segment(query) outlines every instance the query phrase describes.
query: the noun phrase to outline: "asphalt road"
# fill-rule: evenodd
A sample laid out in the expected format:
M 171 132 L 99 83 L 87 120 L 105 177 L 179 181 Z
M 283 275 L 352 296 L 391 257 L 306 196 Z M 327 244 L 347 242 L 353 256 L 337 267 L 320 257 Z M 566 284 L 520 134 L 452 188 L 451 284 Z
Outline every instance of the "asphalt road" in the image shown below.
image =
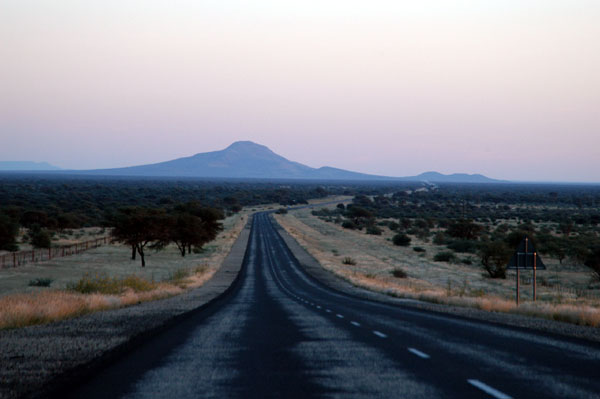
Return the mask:
M 332 291 L 304 274 L 265 213 L 255 215 L 241 279 L 236 288 L 212 306 L 159 335 L 71 392 L 71 397 L 82 398 L 294 398 L 338 397 L 351 398 L 600 398 L 600 345 L 445 315 L 363 300 Z

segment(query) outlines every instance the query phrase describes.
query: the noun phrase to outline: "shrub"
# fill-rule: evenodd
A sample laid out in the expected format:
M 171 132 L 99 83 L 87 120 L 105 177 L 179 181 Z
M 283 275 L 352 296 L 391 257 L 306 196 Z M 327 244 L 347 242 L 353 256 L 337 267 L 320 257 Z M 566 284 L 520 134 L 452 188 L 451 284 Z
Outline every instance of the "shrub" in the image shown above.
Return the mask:
M 393 237 L 393 241 L 394 245 L 401 246 L 406 246 L 410 245 L 411 239 L 410 237 L 405 234 L 401 233 L 397 234 Z
M 356 261 L 353 258 L 349 257 L 345 257 L 342 261 L 343 264 L 348 265 L 356 265 Z
M 30 242 L 33 247 L 38 248 L 50 248 L 51 244 L 51 237 L 49 233 L 46 229 L 38 229 L 30 233 L 31 238 Z
M 379 228 L 375 226 L 370 226 L 366 228 L 366 234 L 375 235 L 380 235 L 382 234 L 382 230 Z
M 392 231 L 396 231 L 400 228 L 400 224 L 392 221 L 388 223 L 388 228 Z
M 402 269 L 400 268 L 396 268 L 391 272 L 394 277 L 399 278 L 407 278 L 408 276 L 406 272 Z
M 444 251 L 437 253 L 434 257 L 434 261 L 439 262 L 452 262 L 456 260 L 456 258 L 455 254 L 451 251 Z
M 191 271 L 187 269 L 181 268 L 183 269 L 178 269 L 176 270 L 170 275 L 169 280 L 174 281 L 179 281 L 183 280 L 187 278 L 191 275 Z
M 28 285 L 30 286 L 43 287 L 49 287 L 53 281 L 53 279 L 49 278 L 38 278 L 36 279 L 30 280 Z
M 444 245 L 448 244 L 449 241 L 446 235 L 442 232 L 437 232 L 439 233 L 436 233 L 433 239 L 433 243 L 437 245 Z
M 108 277 L 107 275 L 97 275 L 93 277 L 86 273 L 79 281 L 67 283 L 67 289 L 73 291 L 85 294 L 97 293 L 111 295 L 117 295 L 122 293 L 125 289 L 129 288 L 136 292 L 150 291 L 156 287 L 155 283 L 134 275 L 128 276 L 122 279 Z
M 285 208 L 280 208 L 275 212 L 278 214 L 287 214 L 288 212 L 289 211 Z
M 503 241 L 490 241 L 482 244 L 479 253 L 482 265 L 491 278 L 506 278 L 506 267 L 511 255 L 511 251 Z
M 357 227 L 357 225 L 353 222 L 350 220 L 344 220 L 342 223 L 342 227 L 348 229 L 356 229 Z
M 413 251 L 420 253 L 426 252 L 427 251 L 423 248 L 418 246 L 414 247 L 413 246 Z
M 456 240 L 451 242 L 447 246 L 447 248 L 451 249 L 456 252 L 461 253 L 476 253 L 478 245 L 476 241 L 470 240 Z

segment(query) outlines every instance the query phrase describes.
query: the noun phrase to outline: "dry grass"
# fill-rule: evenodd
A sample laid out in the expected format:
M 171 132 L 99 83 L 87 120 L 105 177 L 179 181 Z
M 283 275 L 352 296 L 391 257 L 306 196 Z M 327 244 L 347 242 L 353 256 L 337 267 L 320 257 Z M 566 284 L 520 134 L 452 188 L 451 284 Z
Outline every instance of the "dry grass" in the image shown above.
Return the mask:
M 454 264 L 433 261 L 433 257 L 439 248 L 432 244 L 413 239 L 413 244 L 425 248 L 428 255 L 416 252 L 410 248 L 399 248 L 388 241 L 393 233 L 385 232 L 383 236 L 367 235 L 363 232 L 348 230 L 332 223 L 327 223 L 311 215 L 309 210 L 300 210 L 275 216 L 282 227 L 319 261 L 322 266 L 357 286 L 394 296 L 456 306 L 470 307 L 493 312 L 504 312 L 532 316 L 590 326 L 600 326 L 600 300 L 579 298 L 559 293 L 538 283 L 538 302 L 526 302 L 517 307 L 514 301 L 514 276 L 509 275 L 507 280 L 486 279 L 476 261 L 472 265 Z M 547 273 L 551 273 L 551 278 L 568 285 L 587 284 L 585 272 L 578 270 L 561 272 L 549 266 Z M 531 285 L 522 288 L 521 294 L 524 301 L 530 300 Z M 395 278 L 392 273 L 398 267 L 407 273 L 408 278 Z M 344 257 L 350 257 L 356 261 L 355 265 L 342 263 Z
M 82 315 L 96 311 L 132 305 L 147 301 L 165 298 L 179 294 L 189 289 L 201 286 L 213 275 L 215 271 L 206 267 L 199 267 L 179 274 L 176 280 L 158 283 L 144 279 L 134 275 L 119 279 L 103 276 L 87 276 L 72 284 L 69 290 L 54 290 L 32 294 L 16 294 L 0 298 L 0 329 L 15 328 L 61 320 Z

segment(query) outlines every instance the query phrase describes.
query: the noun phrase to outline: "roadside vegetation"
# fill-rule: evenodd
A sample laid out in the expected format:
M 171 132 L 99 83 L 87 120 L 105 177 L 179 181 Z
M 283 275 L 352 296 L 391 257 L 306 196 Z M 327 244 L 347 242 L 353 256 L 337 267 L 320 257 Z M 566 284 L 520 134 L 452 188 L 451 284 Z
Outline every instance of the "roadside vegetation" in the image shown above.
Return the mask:
M 169 244 L 160 251 L 152 251 L 147 254 L 149 261 L 145 268 L 140 268 L 138 263 L 130 259 L 131 248 L 116 243 L 99 247 L 77 255 L 0 271 L 2 275 L 0 282 L 0 328 L 14 328 L 60 320 L 102 310 L 127 306 L 180 294 L 187 290 L 201 286 L 216 272 L 247 221 L 249 212 L 244 210 L 223 220 L 224 229 L 211 243 L 185 257 L 181 257 L 177 245 Z
M 529 187 L 501 185 L 495 186 L 426 186 L 424 190 L 396 192 L 388 195 L 357 195 L 351 204 L 338 204 L 314 210 L 295 210 L 286 215 L 276 215 L 277 220 L 326 268 L 357 285 L 396 296 L 452 305 L 473 307 L 487 310 L 532 315 L 584 325 L 600 326 L 600 283 L 598 271 L 600 263 L 599 223 L 600 219 L 600 186 Z M 521 306 L 515 304 L 515 272 L 506 268 L 509 259 L 524 235 L 531 239 L 549 269 L 537 272 L 537 303 L 532 301 L 532 272 L 521 272 Z M 378 226 L 382 234 L 369 234 L 368 226 Z M 342 262 L 345 258 L 354 259 L 355 265 Z

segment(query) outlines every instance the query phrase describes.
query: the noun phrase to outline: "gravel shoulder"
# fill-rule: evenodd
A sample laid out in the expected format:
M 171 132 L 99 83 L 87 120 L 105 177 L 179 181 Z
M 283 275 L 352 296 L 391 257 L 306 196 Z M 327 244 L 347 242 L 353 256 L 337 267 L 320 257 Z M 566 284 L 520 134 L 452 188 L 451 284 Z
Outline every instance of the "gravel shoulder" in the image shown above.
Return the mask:
M 274 225 L 292 252 L 309 275 L 329 287 L 346 294 L 380 302 L 388 303 L 410 308 L 454 315 L 460 317 L 481 320 L 498 324 L 535 330 L 540 332 L 561 335 L 567 338 L 578 338 L 596 342 L 600 342 L 600 328 L 582 326 L 550 320 L 511 314 L 485 311 L 478 309 L 445 305 L 419 301 L 411 299 L 405 299 L 394 297 L 355 286 L 350 282 L 323 268 L 318 261 L 310 254 L 272 218 Z
M 135 306 L 99 312 L 76 318 L 50 324 L 11 330 L 0 331 L 0 398 L 30 398 L 47 397 L 53 394 L 56 390 L 90 374 L 124 352 L 130 350 L 151 336 L 210 304 L 232 288 L 241 269 L 250 232 L 251 220 L 249 220 L 233 245 L 232 249 L 215 275 L 204 285 L 180 295 L 166 299 L 143 303 Z

